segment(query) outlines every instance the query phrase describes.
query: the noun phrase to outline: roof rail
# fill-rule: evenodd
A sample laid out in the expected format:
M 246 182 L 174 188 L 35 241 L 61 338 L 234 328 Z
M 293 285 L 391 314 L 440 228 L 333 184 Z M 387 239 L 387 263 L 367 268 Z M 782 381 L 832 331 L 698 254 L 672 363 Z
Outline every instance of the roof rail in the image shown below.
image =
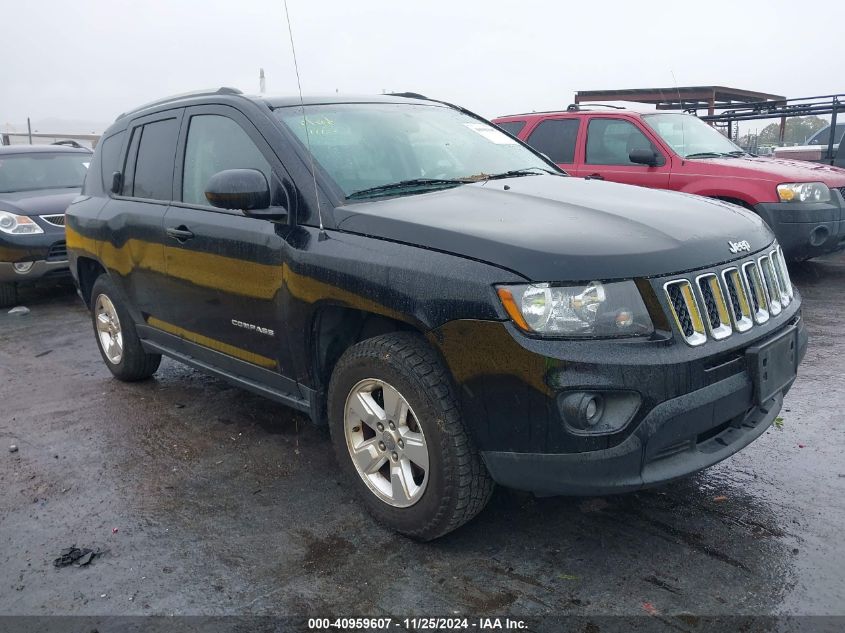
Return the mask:
M 619 106 L 609 104 L 591 103 L 586 103 L 582 104 L 571 104 L 567 106 L 567 111 L 571 112 L 575 112 L 585 110 L 589 110 L 595 108 L 606 108 L 620 110 L 625 110 L 626 108 Z
M 558 110 L 536 111 L 510 114 L 498 116 L 494 118 L 501 118 L 523 116 L 530 116 L 542 114 L 559 114 L 565 112 L 575 112 L 583 110 L 587 110 L 590 108 L 585 108 L 582 106 L 600 107 L 604 107 L 621 110 L 627 110 L 623 107 L 603 104 L 571 104 L 564 110 Z
M 51 143 L 51 145 L 66 146 L 83 149 L 84 146 L 73 140 L 67 139 L 69 140 L 61 140 Z
M 412 92 L 400 92 L 398 93 L 387 93 L 388 96 L 402 97 L 407 98 L 426 100 L 431 100 L 423 95 L 418 93 Z
M 155 106 L 166 104 L 170 102 L 186 98 L 193 97 L 216 95 L 243 95 L 242 91 L 236 88 L 228 87 L 224 86 L 216 89 L 209 89 L 194 91 L 173 95 L 149 102 L 130 110 L 120 114 L 116 119 L 116 121 L 136 112 Z

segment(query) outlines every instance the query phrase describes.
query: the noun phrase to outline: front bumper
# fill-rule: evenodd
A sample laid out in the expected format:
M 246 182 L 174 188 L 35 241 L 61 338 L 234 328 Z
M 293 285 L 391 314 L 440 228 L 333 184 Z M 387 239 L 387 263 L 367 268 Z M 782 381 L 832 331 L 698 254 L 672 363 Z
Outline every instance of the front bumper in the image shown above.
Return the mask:
M 495 481 L 503 485 L 540 494 L 602 494 L 634 490 L 688 475 L 718 462 L 746 446 L 766 430 L 778 413 L 795 374 L 776 392 L 755 393 L 758 352 L 762 345 L 795 336 L 795 367 L 805 357 L 808 336 L 800 314 L 800 296 L 796 293 L 793 301 L 776 316 L 745 331 L 692 348 L 661 329 L 649 340 L 631 339 L 580 341 L 547 340 L 525 336 L 509 322 L 455 321 L 433 331 L 430 339 L 440 350 L 458 386 L 464 418 Z M 618 394 L 636 394 L 637 411 L 604 434 L 589 434 L 573 429 L 564 406 L 570 392 L 602 393 L 606 403 Z M 660 289 L 663 279 L 650 282 Z
M 22 284 L 29 283 L 33 283 L 46 277 L 62 277 L 69 276 L 70 272 L 67 260 L 48 261 L 44 260 L 36 260 L 30 269 L 25 273 L 21 273 L 16 271 L 12 263 L 6 262 L 0 262 L 0 283 L 17 283 Z
M 499 452 L 482 452 L 487 468 L 496 482 L 507 487 L 530 491 L 540 495 L 600 495 L 630 491 L 667 482 L 691 474 L 721 461 L 748 445 L 768 428 L 781 409 L 784 394 L 779 394 L 760 406 L 751 406 L 751 381 L 740 375 L 661 404 L 650 412 L 633 435 L 614 448 L 584 453 L 560 454 Z
M 0 283 L 16 283 L 21 284 L 34 282 L 45 277 L 63 276 L 69 273 L 64 230 L 51 230 L 39 235 L 16 236 L 0 235 Z M 31 269 L 24 273 L 18 272 L 14 267 L 14 263 L 32 263 Z
M 748 369 L 692 392 L 662 402 L 649 411 L 627 438 L 617 445 L 603 449 L 573 453 L 534 453 L 507 451 L 482 451 L 482 456 L 493 479 L 502 486 L 529 491 L 539 495 L 599 495 L 625 492 L 663 483 L 686 476 L 720 462 L 748 445 L 768 428 L 779 412 L 791 382 L 779 393 L 760 405 L 755 404 L 752 381 Z M 801 318 L 797 320 L 798 338 L 798 363 L 805 356 L 808 338 Z
M 824 203 L 785 203 L 777 202 L 756 204 L 754 209 L 767 223 L 775 234 L 787 258 L 793 261 L 804 260 L 840 250 L 845 249 L 845 201 L 838 189 L 831 189 L 831 201 Z

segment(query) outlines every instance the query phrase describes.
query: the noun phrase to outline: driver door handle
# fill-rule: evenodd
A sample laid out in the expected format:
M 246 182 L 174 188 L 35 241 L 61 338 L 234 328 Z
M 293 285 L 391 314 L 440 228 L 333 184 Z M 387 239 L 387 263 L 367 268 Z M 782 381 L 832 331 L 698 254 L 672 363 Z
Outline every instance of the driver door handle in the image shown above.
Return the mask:
M 194 233 L 188 229 L 185 225 L 181 225 L 175 228 L 171 227 L 167 228 L 166 231 L 167 235 L 177 240 L 178 242 L 183 243 L 193 238 L 194 238 Z
M 600 174 L 598 173 L 593 173 L 585 177 L 585 179 L 604 180 L 606 179 Z

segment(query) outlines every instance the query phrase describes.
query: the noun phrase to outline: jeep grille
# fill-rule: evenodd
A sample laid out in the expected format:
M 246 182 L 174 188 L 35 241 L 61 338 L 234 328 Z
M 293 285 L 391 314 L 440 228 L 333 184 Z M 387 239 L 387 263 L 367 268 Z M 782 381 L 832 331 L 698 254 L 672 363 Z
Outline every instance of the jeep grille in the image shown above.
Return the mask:
M 777 316 L 794 299 L 794 293 L 783 253 L 779 245 L 773 249 L 756 258 L 716 271 L 709 271 L 698 275 L 691 279 L 684 278 L 674 279 L 663 285 L 675 323 L 682 337 L 689 345 L 696 346 L 705 343 L 708 339 L 721 340 L 730 336 L 735 332 L 744 332 Z

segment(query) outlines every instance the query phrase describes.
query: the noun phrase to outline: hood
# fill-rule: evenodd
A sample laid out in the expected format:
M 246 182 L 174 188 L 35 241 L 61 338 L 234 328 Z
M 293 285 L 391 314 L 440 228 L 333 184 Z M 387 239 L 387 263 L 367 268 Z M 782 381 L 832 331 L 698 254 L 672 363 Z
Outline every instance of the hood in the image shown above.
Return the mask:
M 4 210 L 21 215 L 33 216 L 64 213 L 75 197 L 79 195 L 80 188 L 62 188 L 4 193 L 0 193 L 0 210 Z
M 767 246 L 775 239 L 761 219 L 740 207 L 698 196 L 570 177 L 540 175 L 464 185 L 437 192 L 349 204 L 335 209 L 335 219 L 340 230 L 402 242 L 464 256 L 512 270 L 533 281 L 574 281 L 656 276 L 714 265 L 738 257 L 730 252 L 728 241 L 748 241 L 753 252 Z
M 767 157 L 755 157 L 745 156 L 734 158 L 718 158 L 688 159 L 685 163 L 699 165 L 705 172 L 708 166 L 719 167 L 719 174 L 724 174 L 724 169 L 731 169 L 733 177 L 762 178 L 771 181 L 776 184 L 791 182 L 823 182 L 831 187 L 840 187 L 845 186 L 845 169 L 828 165 L 799 160 L 795 160 Z

